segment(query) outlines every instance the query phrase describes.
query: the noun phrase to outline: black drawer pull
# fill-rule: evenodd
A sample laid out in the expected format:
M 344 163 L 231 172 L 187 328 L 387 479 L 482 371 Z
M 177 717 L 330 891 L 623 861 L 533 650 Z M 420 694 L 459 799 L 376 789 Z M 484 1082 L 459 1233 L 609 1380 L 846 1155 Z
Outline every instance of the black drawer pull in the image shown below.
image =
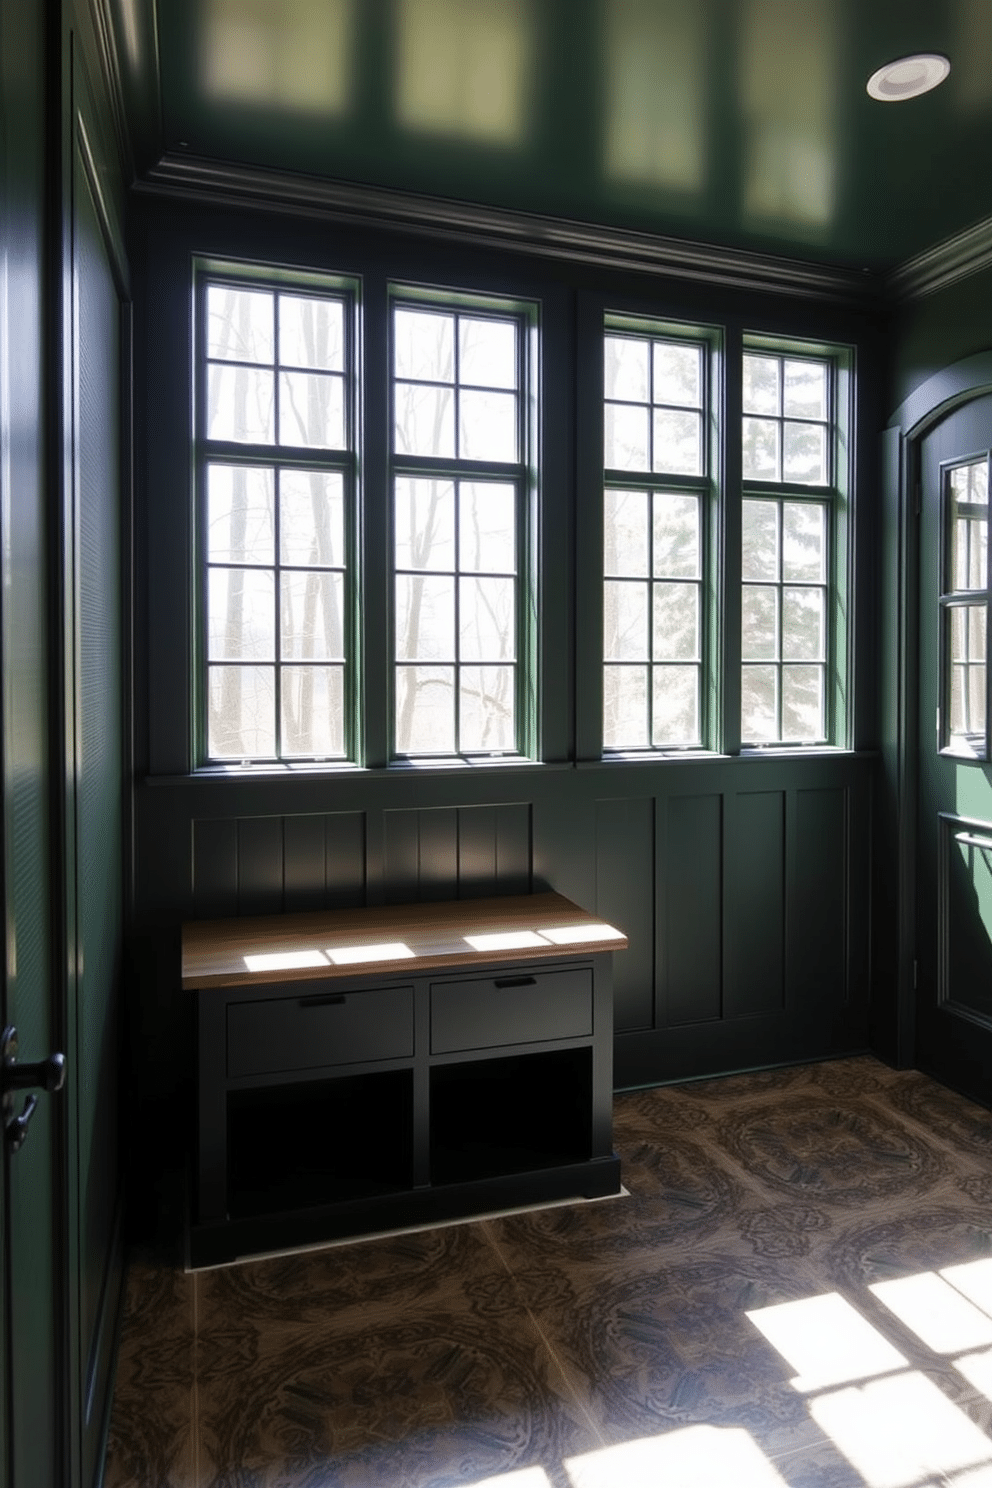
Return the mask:
M 506 988 L 529 986 L 537 985 L 535 976 L 519 976 L 513 977 L 498 978 L 494 980 L 494 986 L 501 989 Z
M 318 1007 L 346 1004 L 346 994 L 336 993 L 320 994 L 300 998 L 298 1002 L 299 1007 Z

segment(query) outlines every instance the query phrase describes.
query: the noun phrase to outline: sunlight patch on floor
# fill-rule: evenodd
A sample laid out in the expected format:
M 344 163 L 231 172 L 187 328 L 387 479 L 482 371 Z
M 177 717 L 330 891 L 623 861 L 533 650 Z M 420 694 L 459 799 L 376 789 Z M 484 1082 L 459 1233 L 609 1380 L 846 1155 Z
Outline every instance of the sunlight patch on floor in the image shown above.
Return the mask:
M 746 1430 L 737 1428 L 725 1429 L 699 1424 L 662 1435 L 626 1442 L 564 1461 L 573 1488 L 690 1488 L 712 1488 L 716 1485 L 731 1485 L 735 1488 L 786 1488 L 785 1482 Z
M 745 1314 L 799 1374 L 791 1382 L 796 1390 L 807 1392 L 905 1368 L 909 1362 L 847 1301 L 836 1292 L 750 1311 Z
M 812 1417 L 864 1479 L 869 1488 L 908 1488 L 935 1473 L 951 1473 L 968 1467 L 992 1467 L 992 1444 L 982 1431 L 931 1382 L 921 1374 L 914 1372 L 881 1379 L 819 1397 L 809 1404 Z

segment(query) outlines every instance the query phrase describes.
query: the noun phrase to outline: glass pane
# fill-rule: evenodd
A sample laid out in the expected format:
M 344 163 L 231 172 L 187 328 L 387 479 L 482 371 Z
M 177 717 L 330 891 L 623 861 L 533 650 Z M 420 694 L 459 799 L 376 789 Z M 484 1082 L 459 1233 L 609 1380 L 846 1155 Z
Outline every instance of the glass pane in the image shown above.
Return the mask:
M 825 426 L 797 423 L 785 423 L 783 430 L 783 447 L 784 479 L 798 483 L 822 485 L 828 482 L 827 440 Z
M 649 569 L 648 515 L 650 499 L 648 493 L 611 490 L 604 491 L 604 570 L 607 575 L 628 576 L 647 576 Z
M 825 597 L 823 589 L 803 588 L 785 588 L 783 592 L 782 635 L 782 656 L 784 660 L 823 660 L 825 653 Z
M 699 656 L 699 585 L 686 583 L 654 583 L 653 588 L 654 612 L 653 616 L 654 660 L 696 661 Z
M 654 533 L 653 567 L 655 577 L 678 578 L 698 578 L 700 571 L 700 502 L 698 496 L 659 492 L 653 497 Z
M 958 467 L 950 472 L 950 498 L 948 504 L 948 526 L 949 572 L 947 585 L 950 590 L 985 589 L 987 582 L 988 491 L 988 464 L 983 461 L 968 466 Z
M 609 403 L 605 406 L 604 461 L 606 469 L 627 469 L 645 471 L 649 469 L 648 441 L 648 408 Z
M 344 659 L 344 588 L 343 575 L 335 572 L 310 571 L 306 572 L 283 572 L 280 577 L 280 647 L 282 660 L 319 660 L 336 661 Z
M 394 311 L 394 374 L 396 378 L 408 378 L 450 383 L 454 382 L 454 316 L 447 314 L 398 308 Z
M 783 507 L 783 579 L 810 582 L 823 582 L 825 578 L 826 535 L 826 510 L 824 506 L 810 503 L 784 502 Z
M 515 388 L 517 384 L 517 326 L 513 321 L 478 319 L 462 316 L 459 321 L 459 382 L 490 388 Z
M 460 748 L 461 752 L 512 751 L 516 749 L 515 720 L 515 669 L 511 666 L 468 667 L 459 668 Z
M 771 501 L 743 500 L 742 505 L 742 577 L 746 580 L 774 580 L 778 578 L 778 534 L 779 512 L 778 503 Z
M 398 754 L 453 754 L 455 749 L 454 667 L 411 667 L 401 666 L 396 668 L 396 749 Z
M 212 439 L 265 444 L 274 442 L 274 377 L 273 372 L 237 366 L 211 365 L 208 369 L 207 392 L 207 437 Z
M 949 702 L 950 724 L 950 738 L 952 743 L 956 740 L 963 740 L 975 732 L 970 726 L 970 693 L 968 683 L 968 668 L 963 665 L 954 665 L 950 672 L 950 693 Z
M 617 399 L 645 403 L 649 402 L 649 341 L 642 339 L 606 336 L 604 346 L 605 397 L 609 399 Z
M 339 667 L 288 667 L 283 668 L 281 678 L 282 726 L 282 752 L 284 756 L 339 757 L 344 754 L 344 732 L 343 669 Z
M 221 465 L 209 465 L 207 473 L 207 555 L 209 561 L 246 564 L 271 564 L 274 556 L 274 478 L 272 469 Z
M 654 413 L 654 429 L 653 466 L 654 470 L 682 474 L 700 474 L 702 470 L 702 454 L 701 445 L 702 417 L 698 413 L 656 409 Z
M 745 413 L 776 415 L 780 413 L 779 358 L 745 354 L 743 358 L 743 409 Z
M 824 739 L 823 668 L 815 666 L 782 666 L 782 740 L 792 742 L 815 742 Z
M 673 404 L 685 407 L 700 408 L 702 401 L 702 348 L 689 346 L 676 346 L 655 341 L 653 348 L 654 358 L 654 376 L 653 401 L 658 404 Z
M 399 569 L 453 570 L 454 566 L 455 504 L 454 486 L 453 482 L 398 478 L 395 483 L 394 506 L 395 566 Z
M 648 668 L 644 666 L 606 666 L 603 675 L 604 699 L 604 749 L 642 748 L 648 745 L 648 709 L 647 694 Z
M 742 658 L 746 660 L 777 659 L 777 647 L 778 591 L 772 587 L 744 585 L 742 589 L 742 619 L 741 650 Z
M 746 666 L 742 668 L 741 693 L 742 708 L 741 731 L 742 742 L 751 744 L 777 741 L 778 735 L 776 712 L 777 668 L 773 666 Z
M 273 297 L 269 292 L 214 285 L 207 288 L 207 354 L 209 358 L 240 361 L 273 365 L 274 328 Z
M 344 372 L 344 304 L 339 300 L 316 299 L 280 294 L 279 299 L 279 361 L 285 365 Z
M 515 508 L 516 494 L 514 486 L 488 482 L 464 483 L 459 484 L 459 563 L 462 570 L 512 574 L 516 572 Z
M 821 420 L 826 421 L 828 416 L 827 393 L 827 364 L 820 362 L 785 359 L 784 364 L 784 398 L 783 411 L 786 416 Z
M 954 606 L 947 611 L 950 624 L 950 647 L 949 708 L 951 737 L 969 741 L 972 746 L 978 743 L 980 753 L 984 754 L 984 738 L 986 722 L 985 681 L 987 654 L 987 607 L 983 605 Z
M 604 659 L 614 661 L 649 659 L 648 585 L 644 583 L 608 581 L 604 584 Z
M 312 374 L 300 372 L 281 372 L 280 377 L 279 439 L 281 444 L 340 449 L 346 447 L 344 416 L 344 378 L 334 374 Z
M 517 399 L 515 394 L 484 391 L 464 390 L 459 392 L 459 456 L 464 459 L 515 462 L 517 458 Z
M 208 573 L 208 656 L 210 660 L 275 660 L 274 576 L 271 571 L 236 568 L 211 568 Z
M 744 416 L 742 423 L 742 474 L 745 479 L 778 481 L 780 477 L 778 439 L 779 424 L 773 421 Z
M 459 601 L 460 659 L 464 661 L 502 661 L 515 659 L 515 582 L 512 578 L 468 577 L 459 580 Z
M 699 715 L 699 668 L 691 666 L 655 666 L 653 670 L 653 700 L 652 743 L 657 747 L 688 747 L 700 744 Z
M 455 455 L 454 403 L 452 389 L 412 383 L 396 383 L 394 391 L 395 403 L 395 421 L 394 446 L 396 453 L 451 458 Z
M 345 563 L 344 520 L 344 481 L 340 473 L 312 472 L 285 469 L 280 472 L 280 548 L 282 563 L 324 567 L 343 567 Z
M 249 666 L 245 667 L 211 666 L 208 670 L 208 756 L 214 759 L 247 759 L 272 757 L 275 753 L 275 667 Z
M 434 577 L 401 574 L 396 576 L 396 656 L 398 660 L 453 661 L 455 657 L 454 579 L 448 576 Z

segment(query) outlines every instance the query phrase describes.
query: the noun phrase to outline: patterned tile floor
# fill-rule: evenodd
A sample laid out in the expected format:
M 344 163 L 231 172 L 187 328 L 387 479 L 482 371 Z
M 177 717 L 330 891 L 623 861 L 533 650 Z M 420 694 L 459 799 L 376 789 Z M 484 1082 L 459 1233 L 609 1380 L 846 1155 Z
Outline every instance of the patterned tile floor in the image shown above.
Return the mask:
M 558 1207 L 187 1275 L 134 1259 L 130 1271 L 104 1488 L 686 1488 L 992 1488 L 992 1115 L 914 1072 L 893 1072 L 868 1056 L 619 1096 L 614 1129 L 629 1197 Z

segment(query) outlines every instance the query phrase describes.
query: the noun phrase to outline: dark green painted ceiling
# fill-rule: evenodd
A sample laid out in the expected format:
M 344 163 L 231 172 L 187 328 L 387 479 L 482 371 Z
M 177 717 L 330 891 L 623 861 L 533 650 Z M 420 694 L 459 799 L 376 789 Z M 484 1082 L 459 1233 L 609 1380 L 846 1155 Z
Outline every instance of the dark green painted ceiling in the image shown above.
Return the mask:
M 160 76 L 162 149 L 297 171 L 873 269 L 887 268 L 992 213 L 992 0 L 158 0 L 156 22 Z M 950 80 L 928 96 L 900 104 L 876 104 L 866 96 L 865 81 L 876 66 L 912 51 L 943 51 L 953 62 Z M 140 47 L 142 0 L 115 0 L 123 31 Z

